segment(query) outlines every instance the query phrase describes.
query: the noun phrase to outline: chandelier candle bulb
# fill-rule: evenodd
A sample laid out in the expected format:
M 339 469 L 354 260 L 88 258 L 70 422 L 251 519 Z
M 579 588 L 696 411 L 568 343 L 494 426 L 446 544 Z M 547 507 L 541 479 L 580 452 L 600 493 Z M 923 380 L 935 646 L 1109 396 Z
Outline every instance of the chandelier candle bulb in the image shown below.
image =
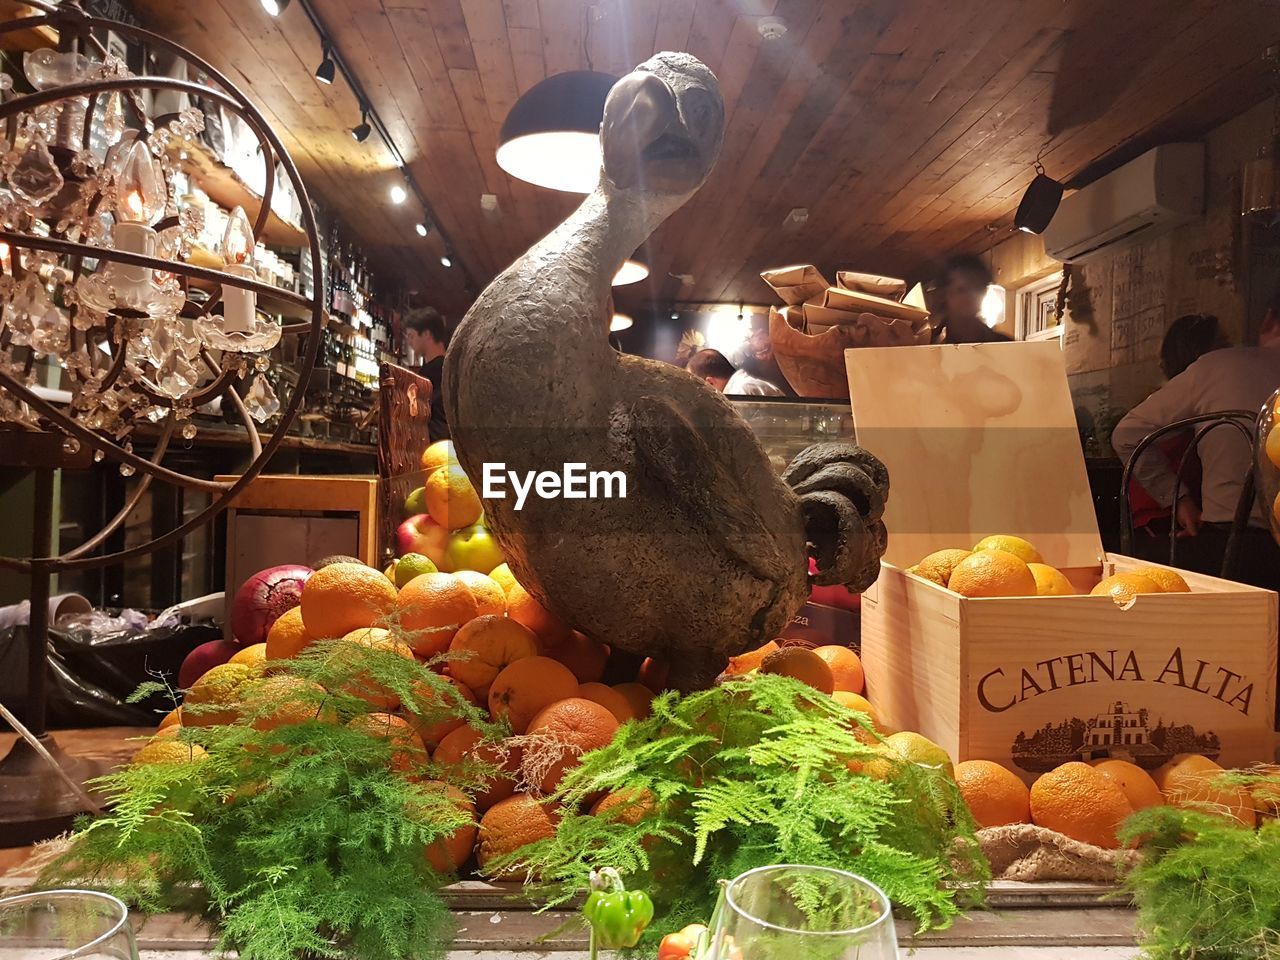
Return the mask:
M 256 292 L 229 285 L 223 285 L 223 301 L 224 333 L 249 333 L 253 331 L 256 312 Z M 250 264 L 228 264 L 224 269 L 228 274 L 249 279 L 256 279 L 257 275 L 255 270 Z

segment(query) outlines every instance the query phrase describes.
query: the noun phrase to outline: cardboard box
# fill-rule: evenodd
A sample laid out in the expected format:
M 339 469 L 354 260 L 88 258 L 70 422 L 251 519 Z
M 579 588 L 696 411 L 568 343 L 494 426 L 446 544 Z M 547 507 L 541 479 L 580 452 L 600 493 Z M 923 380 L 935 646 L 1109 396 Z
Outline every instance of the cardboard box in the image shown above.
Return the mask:
M 1153 769 L 1180 751 L 1204 753 L 1228 767 L 1273 759 L 1277 653 L 1277 596 L 1269 591 L 1182 571 L 1192 593 L 1141 595 L 1125 609 L 1106 597 L 1087 596 L 966 599 L 904 570 L 938 548 L 970 546 L 989 533 L 1024 536 L 1085 592 L 1103 576 L 1149 564 L 1102 551 L 1059 345 L 1047 342 L 857 350 L 845 353 L 857 440 L 881 458 L 890 469 L 891 491 L 886 520 L 891 535 L 880 578 L 862 599 L 862 653 L 869 697 L 887 726 L 918 731 L 943 746 L 956 759 L 991 759 L 1005 765 L 1028 780 L 1065 761 L 1113 756 Z

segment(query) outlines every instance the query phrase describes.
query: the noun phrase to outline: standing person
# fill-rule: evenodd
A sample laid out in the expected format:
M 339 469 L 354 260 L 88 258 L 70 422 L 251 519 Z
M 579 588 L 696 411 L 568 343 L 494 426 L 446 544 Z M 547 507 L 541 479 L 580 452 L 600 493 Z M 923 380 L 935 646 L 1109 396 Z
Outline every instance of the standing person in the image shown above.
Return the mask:
M 1178 376 L 1203 355 L 1211 351 L 1231 346 L 1216 317 L 1211 315 L 1191 314 L 1179 317 L 1169 327 L 1162 342 L 1160 365 L 1166 382 Z M 1142 485 L 1137 476 L 1131 476 L 1129 487 L 1129 504 L 1135 536 L 1134 555 L 1156 562 L 1167 562 L 1169 555 L 1169 532 L 1173 522 L 1171 506 L 1158 502 Z M 1153 451 L 1146 456 L 1163 456 L 1169 470 L 1176 474 L 1194 434 L 1189 430 L 1171 435 L 1158 444 L 1159 452 Z M 1183 487 L 1198 506 L 1201 502 L 1201 465 L 1198 455 L 1192 454 L 1183 471 Z
M 1128 413 L 1114 429 L 1111 442 L 1118 456 L 1126 461 L 1141 440 L 1156 429 L 1192 416 L 1234 410 L 1259 411 L 1280 384 L 1280 289 L 1268 305 L 1259 336 L 1259 346 L 1216 349 L 1204 354 Z M 1157 503 L 1171 508 L 1180 532 L 1179 565 L 1214 575 L 1220 572 L 1227 539 L 1246 477 L 1253 466 L 1253 450 L 1234 429 L 1218 428 L 1206 434 L 1197 447 L 1202 465 L 1201 502 L 1184 492 L 1174 504 L 1175 474 L 1163 457 L 1145 455 L 1135 468 L 1135 475 Z M 1270 534 L 1268 516 L 1270 504 L 1257 502 L 1242 540 L 1240 581 L 1271 589 L 1280 589 L 1280 550 Z
M 989 327 L 980 315 L 983 300 L 992 281 L 991 271 L 978 256 L 966 254 L 951 257 L 946 263 L 939 278 L 938 291 L 944 305 L 940 334 L 935 335 L 935 341 L 951 344 L 1009 342 L 1012 338 Z
M 720 351 L 708 348 L 699 351 L 691 356 L 686 368 L 696 376 L 710 384 L 720 392 L 727 395 L 750 396 L 784 396 L 780 389 L 767 381 L 752 376 L 744 369 L 736 369 Z
M 445 412 L 443 369 L 447 340 L 446 326 L 443 317 L 435 308 L 429 306 L 409 311 L 404 322 L 404 343 L 419 364 L 414 370 L 433 384 L 429 429 L 430 442 L 451 438 Z

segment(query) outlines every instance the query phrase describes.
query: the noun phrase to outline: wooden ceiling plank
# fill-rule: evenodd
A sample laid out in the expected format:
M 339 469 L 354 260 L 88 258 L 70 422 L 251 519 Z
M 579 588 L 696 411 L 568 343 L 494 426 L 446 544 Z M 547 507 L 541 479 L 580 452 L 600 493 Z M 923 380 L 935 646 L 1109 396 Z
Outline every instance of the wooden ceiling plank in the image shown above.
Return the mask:
M 696 0 L 662 0 L 657 21 L 654 48 L 654 52 L 667 51 L 684 51 L 688 46 Z
M 471 40 L 468 34 L 462 0 L 432 0 L 426 6 L 434 29 L 435 37 L 446 67 L 450 70 L 475 70 L 476 66 Z
M 585 58 L 583 53 L 586 5 L 580 0 L 537 0 L 540 20 L 543 27 L 544 60 L 548 76 L 563 72 L 585 69 Z

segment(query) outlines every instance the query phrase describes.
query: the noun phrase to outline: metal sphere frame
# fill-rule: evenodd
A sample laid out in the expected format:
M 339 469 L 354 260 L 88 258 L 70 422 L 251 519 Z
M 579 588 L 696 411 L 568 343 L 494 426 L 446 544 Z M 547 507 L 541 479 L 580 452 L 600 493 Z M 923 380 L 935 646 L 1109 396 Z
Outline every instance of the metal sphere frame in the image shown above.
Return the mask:
M 88 34 L 91 28 L 108 30 L 170 52 L 210 78 L 219 88 L 166 77 L 147 76 L 112 78 L 80 82 L 16 97 L 0 105 L 0 122 L 49 103 L 87 96 L 86 135 L 98 96 L 118 92 L 135 99 L 138 90 L 169 90 L 215 102 L 237 115 L 254 133 L 265 164 L 264 191 L 251 232 L 257 242 L 270 218 L 276 160 L 281 164 L 298 199 L 316 281 L 311 298 L 260 281 L 180 262 L 70 241 L 0 229 L 0 239 L 14 250 L 26 249 L 155 269 L 216 285 L 197 316 L 207 313 L 219 301 L 222 286 L 230 286 L 310 309 L 310 321 L 283 325 L 283 334 L 309 334 L 296 381 L 277 425 L 265 446 L 241 398 L 230 387 L 238 372 L 232 364 L 223 369 L 203 347 L 199 356 L 213 380 L 179 402 L 158 393 L 142 380 L 132 385 L 156 404 L 170 410 L 151 458 L 141 457 L 73 419 L 6 372 L 0 370 L 0 387 L 20 400 L 62 432 L 143 476 L 118 514 L 87 541 L 62 553 L 50 549 L 49 555 L 18 558 L 0 556 L 0 568 L 41 576 L 110 565 L 158 551 L 212 520 L 264 469 L 297 417 L 318 355 L 324 320 L 324 269 L 315 217 L 304 183 L 282 142 L 250 100 L 217 69 L 182 46 L 141 27 L 90 16 L 74 5 L 55 7 L 42 0 L 34 4 L 47 12 L 0 24 L 0 35 L 50 25 L 64 37 L 71 33 L 102 47 Z M 176 422 L 173 410 L 176 405 L 195 407 L 220 395 L 230 398 L 245 426 L 254 459 L 234 482 L 219 482 L 193 477 L 161 466 Z M 93 554 L 121 525 L 156 479 L 213 494 L 208 506 L 173 530 L 147 542 L 108 554 Z M 121 336 L 102 385 L 111 386 L 124 367 L 125 337 Z M 106 321 L 109 341 L 118 325 L 131 322 L 126 316 L 111 314 Z M 156 224 L 160 230 L 175 224 L 174 217 Z M 148 129 L 151 120 L 138 108 Z M 78 331 L 71 330 L 74 351 Z

